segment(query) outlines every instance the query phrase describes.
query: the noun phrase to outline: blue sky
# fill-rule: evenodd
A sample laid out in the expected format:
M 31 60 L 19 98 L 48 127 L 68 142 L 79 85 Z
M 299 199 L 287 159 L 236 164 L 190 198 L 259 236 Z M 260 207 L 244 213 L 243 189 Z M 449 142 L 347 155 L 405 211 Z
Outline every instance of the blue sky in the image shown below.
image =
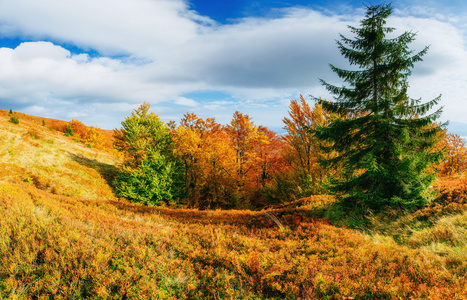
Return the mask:
M 0 108 L 10 109 L 41 116 L 67 120 L 78 119 L 89 125 L 113 129 L 143 101 L 151 102 L 153 110 L 165 121 L 178 120 L 187 112 L 193 112 L 202 117 L 215 117 L 219 123 L 227 124 L 236 110 L 251 115 L 255 123 L 280 132 L 291 99 L 297 99 L 301 93 L 308 99 L 310 95 L 326 98 L 331 97 L 319 83 L 319 77 L 339 85 L 339 80 L 329 69 L 329 63 L 345 68 L 348 64 L 340 55 L 335 43 L 341 33 L 351 38 L 346 25 L 358 25 L 365 11 L 361 1 L 311 1 L 293 0 L 289 1 L 263 0 L 254 1 L 166 0 L 0 0 Z M 467 5 L 465 0 L 415 0 L 409 1 L 393 0 L 394 12 L 387 24 L 396 28 L 397 35 L 407 30 L 418 32 L 417 39 L 412 45 L 413 50 L 421 50 L 426 45 L 431 45 L 424 61 L 417 64 L 409 81 L 411 97 L 429 100 L 441 94 L 444 107 L 443 120 L 451 120 L 450 130 L 467 137 L 467 73 Z

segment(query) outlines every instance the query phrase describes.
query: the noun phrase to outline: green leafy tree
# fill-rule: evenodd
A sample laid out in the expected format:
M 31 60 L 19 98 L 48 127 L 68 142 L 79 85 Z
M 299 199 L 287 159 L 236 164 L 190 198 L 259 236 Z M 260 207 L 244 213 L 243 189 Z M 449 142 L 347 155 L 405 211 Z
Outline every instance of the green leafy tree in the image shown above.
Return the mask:
M 433 151 L 439 126 L 429 126 L 441 115 L 441 108 L 429 113 L 439 100 L 440 96 L 426 103 L 409 98 L 407 94 L 408 83 L 407 79 L 415 63 L 422 60 L 422 56 L 427 53 L 428 47 L 415 54 L 408 46 L 415 38 L 416 33 L 406 32 L 397 37 L 387 39 L 386 35 L 393 32 L 395 28 L 385 27 L 386 19 L 392 12 L 391 5 L 367 6 L 366 18 L 362 20 L 360 28 L 349 26 L 351 32 L 355 34 L 355 39 L 350 39 L 343 36 L 337 43 L 341 53 L 353 65 L 358 66 L 357 70 L 344 70 L 331 65 L 332 70 L 349 86 L 335 86 L 321 80 L 328 91 L 334 95 L 335 101 L 317 100 L 328 111 L 347 116 L 349 118 L 335 119 L 328 127 L 319 127 L 316 132 L 316 136 L 325 142 L 324 150 L 338 152 L 337 157 L 321 161 L 326 168 L 339 162 L 343 167 L 343 179 L 333 183 L 332 190 L 340 195 L 346 203 L 363 205 L 377 210 L 387 205 L 408 207 L 424 205 L 431 197 L 429 186 L 435 176 L 426 170 L 434 162 L 442 157 L 441 151 Z
M 118 148 L 125 153 L 125 160 L 114 183 L 115 190 L 119 196 L 149 205 L 159 205 L 163 201 L 168 201 L 172 200 L 174 187 L 173 186 L 175 170 L 175 163 L 171 158 L 171 146 L 170 129 L 165 123 L 161 121 L 158 115 L 152 112 L 149 114 L 150 104 L 145 102 L 121 123 L 123 128 L 115 131 L 115 143 Z

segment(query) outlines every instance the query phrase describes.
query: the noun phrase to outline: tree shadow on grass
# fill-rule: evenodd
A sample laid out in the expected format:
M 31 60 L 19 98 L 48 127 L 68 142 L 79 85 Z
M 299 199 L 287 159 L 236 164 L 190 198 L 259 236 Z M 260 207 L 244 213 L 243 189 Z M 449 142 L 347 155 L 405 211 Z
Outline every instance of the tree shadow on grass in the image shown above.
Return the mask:
M 197 224 L 227 226 L 233 226 L 237 230 L 270 229 L 275 228 L 285 230 L 285 227 L 294 230 L 301 226 L 312 226 L 331 225 L 328 220 L 321 218 L 322 214 L 315 215 L 317 213 L 305 208 L 291 208 L 261 211 L 241 210 L 205 210 L 182 208 L 147 206 L 120 199 L 121 200 L 110 200 L 105 203 L 113 206 L 121 211 L 144 215 L 149 215 L 156 214 L 166 219 L 185 224 Z
M 69 152 L 68 156 L 74 161 L 81 165 L 91 168 L 95 170 L 105 179 L 107 183 L 112 189 L 115 193 L 113 186 L 113 182 L 117 174 L 117 167 L 114 165 L 104 163 L 100 162 L 95 159 L 90 159 L 82 155 L 71 153 Z
M 144 215 L 150 215 L 155 214 L 169 220 L 176 221 L 177 223 L 190 224 L 218 225 L 229 226 L 233 226 L 237 228 L 257 229 L 272 228 L 277 226 L 268 216 L 263 213 L 246 210 L 203 210 L 178 208 L 162 207 L 148 206 L 137 204 L 122 200 L 117 201 L 113 200 L 110 200 L 105 203 L 113 206 L 121 211 Z

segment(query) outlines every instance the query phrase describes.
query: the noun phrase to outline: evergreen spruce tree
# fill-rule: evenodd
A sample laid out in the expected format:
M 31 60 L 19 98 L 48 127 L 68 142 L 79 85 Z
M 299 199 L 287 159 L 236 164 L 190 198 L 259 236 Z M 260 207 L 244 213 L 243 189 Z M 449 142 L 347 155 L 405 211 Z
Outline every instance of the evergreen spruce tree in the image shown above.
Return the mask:
M 435 176 L 426 170 L 434 162 L 442 158 L 441 152 L 432 150 L 437 141 L 437 134 L 442 128 L 432 125 L 441 113 L 441 108 L 431 112 L 441 96 L 422 104 L 420 99 L 412 99 L 407 96 L 408 79 L 415 62 L 421 61 L 428 47 L 415 54 L 408 46 L 414 40 L 416 33 L 406 32 L 396 38 L 387 38 L 386 35 L 394 31 L 394 28 L 385 27 L 386 19 L 392 12 L 392 5 L 367 6 L 366 18 L 362 20 L 360 28 L 349 26 L 351 32 L 355 34 L 355 39 L 349 39 L 340 34 L 341 40 L 337 42 L 342 55 L 348 59 L 351 65 L 358 66 L 357 70 L 344 70 L 331 65 L 332 70 L 349 86 L 334 86 L 321 79 L 322 83 L 334 97 L 335 101 L 317 100 L 326 110 L 348 116 L 333 122 L 328 127 L 319 127 L 315 135 L 324 142 L 323 150 L 339 152 L 339 156 L 322 162 L 325 168 L 337 163 L 345 169 L 341 179 L 334 182 L 331 187 L 347 204 L 358 204 L 375 209 L 380 209 L 388 205 L 408 207 L 424 205 L 431 197 L 429 187 Z
M 175 159 L 171 156 L 172 150 L 172 141 L 170 135 L 170 129 L 160 118 L 155 112 L 149 112 L 150 104 L 145 102 L 128 117 L 122 122 L 122 129 L 115 131 L 115 143 L 117 148 L 125 152 L 125 163 L 119 168 L 117 176 L 113 183 L 116 193 L 121 197 L 148 205 L 159 205 L 163 202 L 169 202 L 173 200 L 174 194 L 178 191 L 174 181 L 178 177 L 177 168 Z

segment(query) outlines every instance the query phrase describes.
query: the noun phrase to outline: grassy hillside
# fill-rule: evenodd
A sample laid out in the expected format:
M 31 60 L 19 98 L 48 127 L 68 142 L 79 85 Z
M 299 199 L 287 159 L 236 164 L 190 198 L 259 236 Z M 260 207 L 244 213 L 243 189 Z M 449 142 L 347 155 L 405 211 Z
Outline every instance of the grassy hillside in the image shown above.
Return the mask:
M 458 193 L 459 189 L 446 188 L 451 198 L 422 211 L 413 213 L 389 212 L 363 220 L 347 215 L 328 196 L 316 196 L 293 203 L 261 211 L 205 211 L 147 207 L 131 204 L 115 197 L 109 185 L 119 159 L 111 154 L 91 149 L 42 125 L 42 120 L 19 114 L 19 125 L 8 122 L 8 112 L 0 110 L 0 299 L 210 299 L 467 299 L 466 265 L 467 221 L 462 194 Z
M 48 126 L 53 120 L 40 118 L 18 113 L 12 115 L 18 117 L 20 123 L 18 125 L 8 122 L 9 118 L 8 111 L 0 110 L 0 175 L 2 180 L 23 181 L 53 194 L 93 199 L 115 199 L 112 191 L 108 184 L 115 169 L 115 164 L 119 161 L 116 157 L 104 152 L 91 149 L 71 137 L 66 137 L 60 132 L 53 130 Z M 43 127 L 42 119 L 46 123 Z

